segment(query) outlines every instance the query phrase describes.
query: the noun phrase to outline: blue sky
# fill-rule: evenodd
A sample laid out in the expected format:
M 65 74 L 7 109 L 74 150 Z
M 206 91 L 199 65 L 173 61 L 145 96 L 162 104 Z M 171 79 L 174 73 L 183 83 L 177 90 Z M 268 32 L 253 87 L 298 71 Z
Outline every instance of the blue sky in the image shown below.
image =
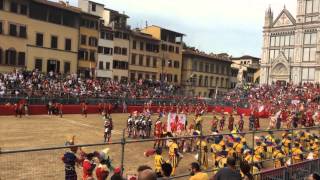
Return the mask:
M 185 40 L 190 46 L 194 46 L 206 52 L 220 53 L 225 52 L 234 56 L 239 56 L 247 54 L 260 57 L 262 45 L 262 28 L 264 21 L 265 10 L 270 6 L 273 8 L 275 19 L 285 6 L 295 17 L 297 0 L 199 0 L 195 1 L 189 0 L 92 0 L 97 2 L 102 3 L 108 8 L 114 9 L 125 13 L 130 16 L 129 23 L 133 28 L 145 26 L 146 22 L 150 25 L 154 24 L 186 34 Z M 77 0 L 70 0 L 71 5 L 77 5 Z

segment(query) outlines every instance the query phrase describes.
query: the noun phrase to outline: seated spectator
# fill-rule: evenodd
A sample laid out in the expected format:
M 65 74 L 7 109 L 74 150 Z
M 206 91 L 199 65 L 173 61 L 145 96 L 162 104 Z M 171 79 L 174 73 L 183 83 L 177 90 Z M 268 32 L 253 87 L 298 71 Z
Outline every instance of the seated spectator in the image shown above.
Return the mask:
M 209 177 L 207 173 L 205 173 L 201 172 L 200 166 L 199 163 L 195 162 L 193 162 L 192 164 L 191 162 L 191 167 L 190 172 L 191 170 L 191 175 L 192 175 L 189 180 L 209 180 Z
M 254 178 L 252 174 L 250 172 L 251 168 L 249 164 L 245 161 L 241 161 L 240 164 L 240 168 L 243 175 L 243 178 L 241 179 L 246 180 L 253 180 Z
M 232 157 L 228 157 L 227 160 L 227 167 L 220 169 L 211 180 L 239 180 L 243 179 L 241 177 L 240 171 L 239 173 L 236 169 L 236 162 L 235 158 Z
M 168 180 L 172 172 L 172 168 L 171 164 L 167 163 L 165 163 L 161 165 L 162 176 L 161 180 Z
M 144 169 L 146 170 L 141 171 L 138 176 L 138 180 L 157 180 L 157 175 L 153 170 L 149 169 Z
M 320 175 L 316 173 L 314 173 L 310 174 L 307 178 L 307 180 L 320 180 Z
M 118 167 L 114 169 L 114 173 L 111 177 L 111 180 L 123 180 L 123 177 L 121 175 L 121 169 L 122 168 Z

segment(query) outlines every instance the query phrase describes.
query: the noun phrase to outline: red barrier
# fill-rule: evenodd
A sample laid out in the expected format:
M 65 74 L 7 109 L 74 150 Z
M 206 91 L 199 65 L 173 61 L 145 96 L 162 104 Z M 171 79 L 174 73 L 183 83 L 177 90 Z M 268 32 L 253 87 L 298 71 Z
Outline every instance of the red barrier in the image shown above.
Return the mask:
M 47 109 L 46 105 L 30 105 L 29 108 L 30 112 L 28 112 L 32 115 L 38 115 L 47 114 Z M 81 109 L 80 105 L 64 105 L 63 108 L 63 113 L 66 114 L 79 114 L 81 113 Z M 233 107 L 223 106 L 208 106 L 208 112 L 210 113 L 213 111 L 220 113 L 224 112 L 228 112 L 229 114 L 233 112 Z M 0 105 L 0 116 L 9 115 L 14 115 L 14 111 L 13 106 L 4 105 Z M 142 112 L 143 110 L 143 106 L 128 106 L 126 111 L 130 113 L 135 111 Z M 92 114 L 97 113 L 99 112 L 98 105 L 88 105 L 88 114 Z M 250 109 L 241 108 L 237 108 L 236 111 L 238 115 L 243 114 L 247 115 L 246 116 L 250 115 L 251 111 Z M 267 112 L 257 113 L 261 117 L 269 117 L 269 115 Z M 119 108 L 114 108 L 113 112 L 116 112 L 121 113 L 122 111 L 122 107 L 117 107 Z M 158 106 L 151 106 L 151 111 L 153 112 L 157 112 L 158 108 Z M 171 108 L 168 106 L 166 106 L 166 110 L 168 110 Z M 176 108 L 174 108 L 175 112 Z

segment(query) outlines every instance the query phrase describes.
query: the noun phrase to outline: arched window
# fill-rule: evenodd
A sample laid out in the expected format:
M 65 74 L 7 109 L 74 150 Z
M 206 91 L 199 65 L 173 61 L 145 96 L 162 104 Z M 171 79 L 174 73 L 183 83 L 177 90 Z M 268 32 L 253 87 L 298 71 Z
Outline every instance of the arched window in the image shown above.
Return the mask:
M 17 54 L 15 49 L 11 48 L 6 51 L 6 55 L 5 64 L 8 65 L 16 65 L 16 61 L 17 57 L 16 59 Z
M 210 80 L 210 87 L 213 87 L 213 77 L 211 75 Z
M 199 86 L 201 87 L 203 83 L 202 84 L 203 79 L 202 81 L 203 76 L 199 76 Z

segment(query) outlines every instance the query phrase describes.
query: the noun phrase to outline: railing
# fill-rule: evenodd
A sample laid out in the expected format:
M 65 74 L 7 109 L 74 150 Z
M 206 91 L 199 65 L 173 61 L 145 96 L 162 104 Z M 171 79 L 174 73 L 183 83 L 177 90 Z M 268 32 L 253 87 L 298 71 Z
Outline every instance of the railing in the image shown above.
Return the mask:
M 175 105 L 180 103 L 183 104 L 196 104 L 199 102 L 206 102 L 206 104 L 211 105 L 229 106 L 233 106 L 232 102 L 226 100 L 218 99 L 213 100 L 213 99 L 204 100 L 193 98 L 120 98 L 92 98 L 70 97 L 65 97 L 61 98 L 57 97 L 56 98 L 43 96 L 44 97 L 28 97 L 27 99 L 29 104 L 34 105 L 47 105 L 49 101 L 56 101 L 65 104 L 65 105 L 70 104 L 78 104 L 83 101 L 85 101 L 89 104 L 109 103 L 114 104 L 122 105 L 124 101 L 127 105 L 142 105 L 151 101 L 155 105 L 164 105 L 164 104 L 168 105 L 172 104 Z M 26 99 L 26 97 L 11 96 L 13 97 L 0 96 L 0 105 L 3 104 L 9 103 L 13 104 L 18 102 L 22 99 Z M 248 103 L 243 101 L 237 104 L 238 107 L 249 107 Z
M 58 146 L 56 147 L 52 147 L 25 149 L 13 150 L 0 149 L 0 175 L 1 179 L 64 179 L 64 165 L 61 160 L 62 154 L 72 146 Z M 155 139 L 130 139 L 125 137 L 126 131 L 123 130 L 121 139 L 108 143 L 84 144 L 75 145 L 78 147 L 82 147 L 86 148 L 87 152 L 99 151 L 107 147 L 111 149 L 110 155 L 113 160 L 113 164 L 122 168 L 125 174 L 133 173 L 137 167 L 143 164 L 136 164 L 139 162 L 151 165 L 153 165 L 153 159 L 149 159 L 149 163 L 142 157 L 142 152 L 137 152 L 136 147 L 152 147 L 155 140 L 167 140 L 171 139 L 182 140 L 180 139 L 188 140 L 192 139 L 196 141 L 202 141 L 204 136 L 209 142 L 209 140 L 218 136 L 243 135 L 243 133 L 222 133 L 218 135 L 211 135 L 189 136 Z M 315 172 L 320 172 L 320 159 L 308 161 L 283 167 L 279 169 L 274 169 L 266 171 L 262 170 L 259 173 L 255 174 L 255 179 L 264 180 L 276 180 L 293 178 L 299 180 L 303 178 L 310 173 Z M 292 134 L 302 130 L 308 130 L 312 133 L 319 135 L 320 131 L 320 127 L 315 127 L 292 129 L 267 130 L 257 131 L 250 131 L 245 133 L 245 137 L 250 148 L 254 149 L 255 145 L 254 136 L 263 136 L 271 131 L 277 135 L 285 130 Z M 190 175 L 187 170 L 191 162 L 190 160 L 184 161 L 182 159 L 178 168 L 177 176 L 171 178 L 174 179 L 185 178 Z M 269 165 L 275 160 L 271 158 L 267 158 L 259 162 L 266 167 L 273 167 Z M 210 169 L 206 171 L 211 175 L 217 169 L 214 165 L 210 165 Z M 292 159 L 292 147 L 291 150 L 286 159 Z M 80 168 L 78 168 L 78 177 L 82 173 Z M 205 153 L 200 150 L 196 153 Z M 183 167 L 186 169 L 181 169 Z

